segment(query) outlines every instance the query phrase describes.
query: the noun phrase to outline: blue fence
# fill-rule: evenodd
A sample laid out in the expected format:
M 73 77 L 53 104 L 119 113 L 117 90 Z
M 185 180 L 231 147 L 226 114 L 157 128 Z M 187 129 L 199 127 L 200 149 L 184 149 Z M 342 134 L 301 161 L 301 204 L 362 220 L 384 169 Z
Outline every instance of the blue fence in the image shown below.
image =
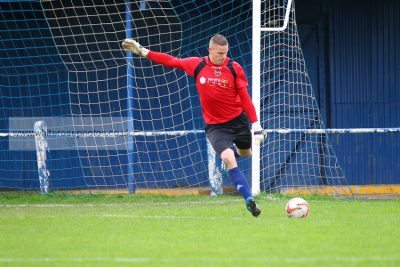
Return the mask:
M 400 2 L 393 0 L 378 1 L 374 0 L 360 1 L 324 1 L 296 0 L 297 20 L 304 53 L 309 74 L 320 105 L 326 128 L 369 128 L 400 127 L 400 116 L 398 111 L 400 107 L 400 66 L 398 63 L 400 59 L 400 50 L 396 48 L 400 45 L 400 25 L 398 15 L 400 11 Z M 329 135 L 340 163 L 344 170 L 347 180 L 352 184 L 383 184 L 400 183 L 398 175 L 400 171 L 400 135 L 396 134 L 365 134 L 361 135 L 337 134 Z

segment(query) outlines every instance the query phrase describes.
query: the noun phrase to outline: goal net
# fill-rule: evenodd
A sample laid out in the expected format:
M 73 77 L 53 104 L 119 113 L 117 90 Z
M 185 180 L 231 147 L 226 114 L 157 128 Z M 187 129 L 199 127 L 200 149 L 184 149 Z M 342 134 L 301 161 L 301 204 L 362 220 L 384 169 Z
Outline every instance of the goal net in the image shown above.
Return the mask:
M 221 193 L 221 185 L 228 189 L 232 182 L 225 178 L 221 184 L 220 161 L 207 143 L 201 111 L 193 79 L 179 70 L 164 67 L 125 52 L 121 48 L 122 39 L 132 38 L 151 50 L 165 52 L 177 57 L 206 56 L 209 38 L 216 33 L 226 35 L 230 45 L 229 55 L 243 66 L 249 80 L 260 79 L 259 86 L 248 89 L 259 96 L 256 106 L 260 106 L 261 125 L 271 132 L 261 147 L 257 162 L 259 171 L 253 169 L 253 176 L 259 177 L 255 182 L 262 192 L 286 192 L 300 188 L 308 190 L 334 185 L 346 185 L 345 178 L 326 134 L 297 131 L 281 134 L 278 129 L 324 129 L 305 65 L 296 26 L 292 1 L 261 1 L 260 72 L 252 73 L 252 1 L 93 1 L 74 0 L 61 1 L 0 2 L 0 94 L 2 101 L 0 112 L 1 129 L 0 146 L 0 190 L 78 191 L 119 190 L 133 192 L 174 192 L 189 191 L 210 193 Z M 250 159 L 239 159 L 239 165 L 249 180 L 252 175 Z M 36 131 L 44 133 L 45 141 L 35 135 L 34 124 L 42 127 Z
M 260 60 L 260 113 L 263 123 L 269 130 L 267 142 L 262 147 L 260 152 L 261 170 L 260 190 L 269 192 L 308 193 L 326 193 L 337 195 L 345 192 L 351 194 L 346 186 L 347 182 L 329 140 L 324 126 L 305 63 L 297 29 L 295 17 L 294 5 L 290 0 L 282 1 L 262 1 L 260 13 L 260 28 L 259 32 L 261 47 L 259 56 Z

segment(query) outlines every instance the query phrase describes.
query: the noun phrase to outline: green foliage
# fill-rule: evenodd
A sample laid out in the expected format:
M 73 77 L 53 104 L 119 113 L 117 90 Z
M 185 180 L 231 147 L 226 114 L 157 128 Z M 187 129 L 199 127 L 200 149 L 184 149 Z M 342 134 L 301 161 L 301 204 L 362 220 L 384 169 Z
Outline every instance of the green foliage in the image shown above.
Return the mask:
M 398 225 L 400 218 L 400 200 L 375 201 L 310 197 L 303 197 L 310 203 L 311 213 L 307 219 L 287 219 L 284 210 L 287 199 L 281 196 L 262 195 L 257 199 L 263 213 L 256 219 L 245 209 L 244 201 L 238 196 L 223 196 L 219 197 L 197 196 L 168 197 L 162 196 L 94 195 L 37 195 L 1 194 L 0 199 L 0 234 L 0 266 L 214 266 L 399 266 L 400 231 Z

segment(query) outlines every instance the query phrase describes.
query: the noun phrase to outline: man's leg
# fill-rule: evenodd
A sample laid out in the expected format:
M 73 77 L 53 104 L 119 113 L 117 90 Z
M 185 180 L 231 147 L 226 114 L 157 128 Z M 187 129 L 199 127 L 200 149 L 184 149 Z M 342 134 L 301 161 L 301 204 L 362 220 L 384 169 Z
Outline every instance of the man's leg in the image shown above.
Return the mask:
M 234 151 L 232 148 L 233 144 L 242 149 L 238 149 L 238 155 L 243 156 L 250 154 L 251 150 L 251 134 L 246 120 L 242 122 L 236 119 L 228 125 L 206 125 L 206 131 L 207 137 L 216 152 L 221 158 L 223 163 L 228 171 L 228 175 L 241 195 L 245 198 L 247 208 L 254 216 L 258 216 L 261 212 L 257 207 L 254 199 L 252 196 L 250 188 L 244 175 L 238 167 Z M 243 125 L 243 131 L 242 135 L 237 136 L 237 132 L 231 130 L 233 126 L 235 129 L 238 123 Z
M 221 158 L 228 170 L 228 174 L 237 190 L 243 197 L 246 201 L 247 209 L 251 212 L 253 216 L 257 217 L 261 212 L 256 206 L 255 201 L 253 197 L 248 183 L 247 182 L 246 178 L 240 169 L 238 168 L 236 159 L 235 158 L 235 152 L 229 148 L 224 150 L 221 154 Z
M 247 182 L 246 178 L 239 168 L 238 168 L 234 153 L 232 149 L 229 148 L 224 150 L 221 154 L 221 158 L 225 165 L 228 171 L 229 176 L 232 180 L 237 190 L 242 195 L 245 200 L 250 197 L 252 196 L 250 190 L 249 186 Z
M 250 157 L 252 153 L 251 154 L 251 149 L 240 149 L 235 146 L 237 145 L 233 145 L 232 148 L 232 149 L 234 153 L 235 158 L 246 157 Z M 224 177 L 228 176 L 228 168 L 225 164 L 224 161 L 222 161 L 220 169 L 221 173 L 223 176 Z

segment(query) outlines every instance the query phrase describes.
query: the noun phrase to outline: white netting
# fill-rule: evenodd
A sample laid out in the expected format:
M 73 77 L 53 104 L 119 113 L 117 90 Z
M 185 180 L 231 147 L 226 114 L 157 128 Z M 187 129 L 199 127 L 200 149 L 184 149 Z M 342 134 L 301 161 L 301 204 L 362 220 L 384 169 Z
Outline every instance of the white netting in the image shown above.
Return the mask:
M 0 79 L 2 106 L 1 110 L 2 132 L 32 130 L 35 121 L 44 120 L 48 125 L 50 151 L 46 168 L 50 171 L 49 190 L 100 189 L 119 189 L 128 190 L 186 188 L 209 188 L 210 158 L 203 130 L 204 125 L 193 79 L 179 70 L 163 67 L 148 60 L 125 53 L 121 48 L 122 39 L 133 38 L 149 49 L 165 52 L 177 57 L 204 56 L 208 54 L 207 48 L 210 37 L 216 33 L 224 34 L 229 40 L 231 57 L 240 63 L 251 81 L 252 42 L 252 1 L 93 1 L 73 0 L 69 1 L 53 1 L 1 3 Z M 265 129 L 324 129 L 307 73 L 294 19 L 294 11 L 286 13 L 290 0 L 261 2 L 261 28 L 278 28 L 288 25 L 284 31 L 269 31 L 261 33 L 261 73 L 252 74 L 261 77 L 261 122 Z M 346 182 L 325 133 L 307 134 L 303 131 L 280 135 L 275 130 L 261 148 L 261 191 L 276 192 L 299 186 L 341 185 Z M 0 189 L 35 190 L 39 188 L 35 149 L 29 146 L 35 141 L 29 135 L 23 141 L 9 134 L 1 138 Z M 249 159 L 242 159 L 239 163 L 246 176 L 251 176 Z M 85 131 L 104 133 L 95 136 L 85 135 Z M 232 182 L 225 178 L 225 186 Z M 15 158 L 12 164 L 6 158 Z M 57 130 L 68 134 L 55 134 Z
M 2 65 L 8 75 L 2 75 L 2 86 L 7 89 L 17 85 L 10 80 L 17 67 L 22 75 L 34 78 L 26 84 L 27 88 L 40 87 L 35 78 L 48 89 L 30 90 L 30 97 L 40 99 L 32 112 L 21 106 L 19 117 L 25 117 L 8 130 L 32 129 L 34 121 L 43 119 L 48 124 L 50 153 L 48 167 L 51 173 L 49 190 L 74 189 L 127 189 L 131 190 L 200 187 L 209 187 L 208 153 L 200 107 L 193 80 L 181 71 L 160 66 L 145 59 L 127 54 L 121 48 L 121 41 L 127 37 L 135 38 L 144 46 L 156 51 L 162 51 L 178 57 L 207 55 L 208 39 L 215 33 L 225 34 L 230 41 L 231 53 L 250 72 L 251 52 L 249 41 L 251 3 L 244 1 L 217 2 L 145 1 L 75 1 L 44 1 L 36 3 L 6 3 L 1 12 L 5 18 L 3 31 L 9 34 L 8 40 L 2 40 L 2 49 L 5 61 Z M 16 168 L 31 178 L 31 183 L 25 186 L 22 179 L 10 182 L 13 178 L 5 174 L 3 187 L 7 189 L 37 189 L 34 151 L 26 152 L 26 159 L 33 164 L 30 169 Z M 98 136 L 94 137 L 80 135 L 85 132 L 121 132 L 134 134 Z M 11 109 L 18 109 L 18 103 L 24 96 L 15 93 L 7 102 Z M 20 31 L 27 34 L 17 36 L 9 27 L 21 20 Z M 62 135 L 52 136 L 51 131 L 72 131 L 68 138 Z M 7 42 L 21 46 L 19 50 L 6 46 Z M 4 119 L 16 117 L 7 110 L 4 114 Z M 28 63 L 32 58 L 42 58 L 36 62 Z M 32 24 L 28 23 L 28 17 L 32 17 Z M 45 105 L 43 98 L 49 99 Z
M 270 131 L 267 142 L 262 148 L 261 155 L 274 155 L 269 157 L 262 157 L 261 169 L 261 190 L 269 192 L 307 192 L 324 189 L 332 185 L 337 186 L 346 186 L 347 182 L 326 134 L 317 102 L 312 89 L 299 39 L 295 18 L 294 7 L 292 4 L 288 19 L 287 27 L 281 31 L 264 30 L 261 34 L 261 109 L 263 124 L 276 131 Z M 262 13 L 261 25 L 267 27 L 276 26 L 281 27 L 284 23 L 288 1 L 265 1 L 269 8 L 265 9 Z M 330 188 L 327 192 L 334 194 L 340 194 L 339 189 Z M 284 134 L 278 133 L 277 129 L 289 129 L 288 133 Z

